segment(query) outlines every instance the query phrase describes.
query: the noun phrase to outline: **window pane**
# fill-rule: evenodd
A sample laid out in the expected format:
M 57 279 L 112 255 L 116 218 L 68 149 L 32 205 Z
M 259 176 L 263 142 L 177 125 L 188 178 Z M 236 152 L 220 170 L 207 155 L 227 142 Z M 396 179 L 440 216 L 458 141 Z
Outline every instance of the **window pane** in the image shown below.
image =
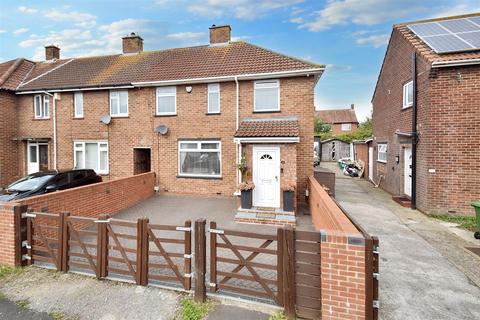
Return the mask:
M 127 91 L 123 91 L 119 93 L 120 102 L 119 111 L 120 114 L 127 114 L 128 112 L 128 93 Z
M 209 93 L 208 104 L 208 112 L 211 113 L 216 113 L 220 112 L 220 103 L 219 99 L 220 95 L 218 92 Z
M 255 110 L 277 110 L 279 109 L 278 92 L 279 88 L 270 88 L 266 89 L 256 89 L 255 92 Z
M 207 150 L 208 149 L 217 149 L 219 148 L 219 144 L 217 143 L 202 143 L 201 145 L 201 149 Z
M 83 163 L 84 163 L 83 152 L 84 151 L 78 150 L 76 151 L 75 152 L 76 158 L 76 162 L 75 167 L 76 169 L 80 169 L 84 168 Z
M 158 99 L 158 105 L 157 112 L 158 114 L 165 113 L 174 113 L 175 111 L 175 96 L 159 96 Z
M 174 95 L 176 92 L 176 87 L 172 86 L 168 87 L 161 87 L 157 88 L 157 93 L 160 94 L 167 94 Z
M 111 110 L 111 114 L 113 115 L 117 115 L 119 110 L 118 108 L 119 100 L 118 102 L 118 97 L 117 93 L 111 93 L 110 102 Z
M 75 114 L 77 117 L 83 116 L 83 95 L 81 92 L 77 92 L 74 96 Z
M 97 170 L 98 166 L 98 144 L 96 143 L 86 143 L 85 146 L 85 168 Z
M 35 115 L 36 117 L 40 117 L 41 116 L 41 112 L 42 102 L 41 97 L 42 96 L 38 95 L 36 96 L 35 97 L 35 102 L 34 100 L 35 110 Z
M 218 152 L 180 152 L 180 166 L 182 174 L 211 175 L 220 175 L 220 161 Z
M 196 143 L 181 143 L 180 146 L 181 149 L 196 149 L 198 148 L 198 144 Z
M 407 100 L 408 104 L 412 103 L 413 101 L 413 83 L 409 83 L 407 87 L 408 94 L 407 96 Z
M 276 81 L 268 81 L 266 82 L 259 82 L 255 83 L 255 87 L 256 89 L 267 88 L 278 87 L 278 82 Z
M 29 147 L 30 151 L 30 162 L 35 163 L 37 162 L 37 147 L 35 146 L 31 146 Z
M 44 95 L 44 107 L 42 116 L 44 117 L 48 117 L 49 115 L 49 111 L 50 97 L 48 95 Z
M 100 152 L 100 163 L 99 170 L 103 172 L 107 171 L 108 169 L 108 152 L 105 150 L 101 151 Z
M 219 84 L 209 84 L 208 87 L 208 91 L 211 92 L 218 92 L 219 90 Z

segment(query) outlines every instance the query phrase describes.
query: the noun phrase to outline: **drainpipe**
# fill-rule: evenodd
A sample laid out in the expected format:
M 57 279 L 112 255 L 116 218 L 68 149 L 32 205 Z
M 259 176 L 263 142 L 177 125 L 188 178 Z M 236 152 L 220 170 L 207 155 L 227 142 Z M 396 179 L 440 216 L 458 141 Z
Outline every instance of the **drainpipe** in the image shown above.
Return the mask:
M 417 144 L 418 140 L 417 127 L 417 60 L 415 51 L 412 55 L 412 80 L 413 94 L 412 117 L 412 171 L 412 177 L 411 181 L 412 185 L 411 188 L 412 192 L 411 199 L 411 209 L 416 209 L 416 180 Z
M 57 138 L 56 117 L 56 101 L 55 94 L 52 94 L 46 91 L 43 92 L 51 97 L 53 101 L 52 106 L 52 112 L 53 132 L 53 169 L 57 171 Z
M 239 127 L 239 85 L 238 78 L 236 75 L 234 78 L 236 86 L 236 128 L 235 130 L 237 131 Z M 239 150 L 241 146 L 240 142 L 238 142 L 235 149 L 236 151 L 236 157 L 237 165 L 240 161 L 241 153 Z M 241 183 L 241 179 L 238 168 L 236 168 L 236 176 L 237 186 Z M 240 193 L 238 189 L 237 189 L 234 194 L 235 195 L 239 195 Z

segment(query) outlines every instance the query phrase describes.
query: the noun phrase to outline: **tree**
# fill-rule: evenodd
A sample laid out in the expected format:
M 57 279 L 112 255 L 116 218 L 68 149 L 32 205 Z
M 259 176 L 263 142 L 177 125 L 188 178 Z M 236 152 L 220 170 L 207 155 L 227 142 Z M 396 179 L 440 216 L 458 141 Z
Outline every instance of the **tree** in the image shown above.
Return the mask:
M 332 128 L 330 124 L 327 123 L 318 117 L 315 117 L 314 120 L 314 131 L 315 135 L 319 135 L 330 132 Z

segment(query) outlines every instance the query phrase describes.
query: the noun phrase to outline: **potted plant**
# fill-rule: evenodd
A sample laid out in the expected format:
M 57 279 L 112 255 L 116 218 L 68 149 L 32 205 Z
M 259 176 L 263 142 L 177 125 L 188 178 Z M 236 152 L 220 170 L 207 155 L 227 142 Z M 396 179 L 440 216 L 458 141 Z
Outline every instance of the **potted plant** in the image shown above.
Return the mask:
M 248 173 L 247 159 L 245 153 L 243 153 L 239 163 L 237 165 L 238 170 L 241 172 L 242 180 L 245 181 L 247 180 L 247 171 Z
M 241 208 L 244 209 L 251 209 L 252 207 L 252 190 L 253 190 L 255 186 L 253 182 L 251 181 L 245 181 L 247 182 L 242 182 L 239 186 L 239 188 L 241 192 Z
M 293 212 L 294 210 L 294 196 L 295 192 L 296 184 L 292 182 L 289 182 L 284 185 L 282 189 L 283 191 L 283 209 L 284 211 Z

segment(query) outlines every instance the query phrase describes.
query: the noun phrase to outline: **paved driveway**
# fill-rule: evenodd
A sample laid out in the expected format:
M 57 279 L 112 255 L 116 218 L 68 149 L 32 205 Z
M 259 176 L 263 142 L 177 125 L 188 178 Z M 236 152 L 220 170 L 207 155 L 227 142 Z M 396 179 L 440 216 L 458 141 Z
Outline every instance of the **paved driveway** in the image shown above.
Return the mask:
M 427 218 L 422 213 L 398 206 L 385 192 L 374 188 L 368 181 L 337 177 L 336 197 L 340 204 L 370 233 L 380 238 L 380 319 L 480 319 L 480 290 L 459 268 L 464 268 L 472 280 L 480 279 L 480 260 L 464 250 L 462 241 L 449 233 L 446 228 Z

